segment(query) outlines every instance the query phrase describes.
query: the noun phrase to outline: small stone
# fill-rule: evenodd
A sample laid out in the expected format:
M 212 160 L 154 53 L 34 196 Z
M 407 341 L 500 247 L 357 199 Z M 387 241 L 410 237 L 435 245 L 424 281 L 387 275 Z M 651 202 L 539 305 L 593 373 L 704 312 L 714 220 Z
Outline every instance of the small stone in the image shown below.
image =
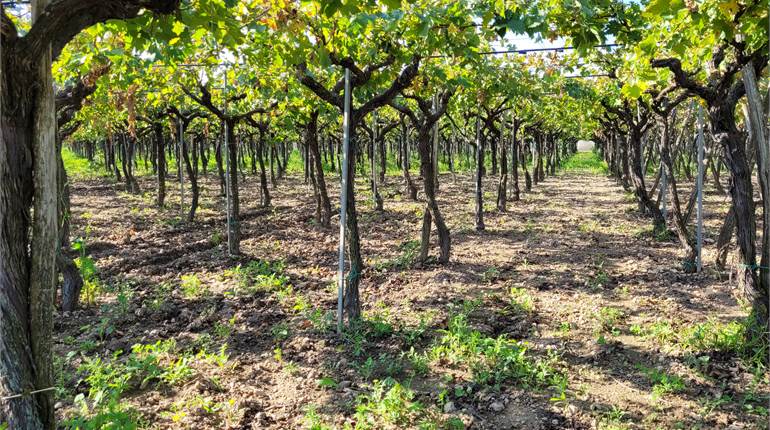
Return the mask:
M 445 404 L 443 409 L 445 413 L 452 413 L 456 411 L 456 409 L 455 404 L 451 401 L 450 401 Z
M 58 409 L 57 410 L 62 408 L 63 407 L 63 403 L 61 402 L 56 402 L 54 406 L 54 409 Z
M 344 390 L 346 388 L 350 388 L 352 383 L 348 380 L 342 380 L 338 385 L 339 388 Z
M 551 424 L 555 426 L 558 426 L 559 424 L 559 420 L 554 418 L 554 419 L 551 420 Z
M 460 419 L 463 423 L 466 429 L 467 428 L 471 428 L 474 422 L 474 417 L 467 413 L 460 415 Z
M 500 412 L 504 409 L 504 405 L 500 402 L 496 401 L 492 403 L 491 403 L 489 407 L 489 409 L 495 412 Z

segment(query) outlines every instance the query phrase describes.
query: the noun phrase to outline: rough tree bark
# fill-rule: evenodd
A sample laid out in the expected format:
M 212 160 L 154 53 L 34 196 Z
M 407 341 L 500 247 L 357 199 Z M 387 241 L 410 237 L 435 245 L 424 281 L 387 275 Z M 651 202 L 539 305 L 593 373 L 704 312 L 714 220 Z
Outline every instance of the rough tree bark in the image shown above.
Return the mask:
M 475 225 L 476 231 L 484 231 L 485 229 L 484 221 L 483 194 L 483 181 L 484 159 L 484 137 L 479 123 L 477 121 L 476 128 L 476 161 L 475 194 L 475 200 L 476 204 L 475 211 Z
M 211 93 L 205 85 L 198 84 L 199 95 L 185 87 L 181 88 L 190 98 L 217 117 L 222 123 L 224 127 L 227 153 L 225 155 L 227 159 L 228 172 L 221 172 L 221 153 L 217 161 L 221 176 L 227 175 L 226 187 L 229 194 L 229 209 L 227 226 L 228 236 L 228 251 L 231 256 L 236 256 L 240 254 L 240 241 L 241 237 L 240 222 L 240 205 L 238 179 L 238 172 L 239 160 L 238 153 L 239 147 L 235 132 L 236 126 L 242 121 L 246 120 L 259 113 L 265 113 L 271 108 L 256 108 L 244 113 L 234 114 L 221 110 L 213 103 Z M 242 96 L 235 95 L 234 99 L 242 98 Z
M 696 269 L 695 263 L 697 251 L 695 242 L 688 229 L 685 218 L 682 212 L 673 165 L 670 154 L 669 129 L 669 118 L 665 115 L 660 118 L 662 128 L 659 149 L 662 164 L 668 187 L 673 213 L 673 219 L 676 233 L 685 254 L 685 259 L 683 263 L 683 268 L 686 273 L 693 273 Z
M 520 160 L 521 166 L 524 172 L 525 178 L 525 192 L 531 192 L 532 188 L 532 178 L 528 169 L 527 162 L 528 164 L 528 157 L 529 151 L 527 151 L 527 145 L 521 145 L 521 153 Z
M 347 196 L 348 201 L 347 212 L 347 239 L 350 264 L 350 271 L 343 295 L 344 311 L 349 321 L 359 320 L 361 313 L 359 291 L 360 278 L 364 268 L 360 245 L 355 197 L 355 172 L 357 149 L 351 140 L 351 153 L 348 159 Z M 391 84 L 384 90 L 371 96 L 368 100 L 358 107 L 351 106 L 349 127 L 351 139 L 356 138 L 356 130 L 365 116 L 375 110 L 388 104 L 399 92 L 410 86 L 417 75 L 421 58 L 416 54 L 408 65 L 404 66 Z M 344 79 L 340 79 L 329 89 L 313 77 L 309 72 L 306 63 L 301 63 L 296 68 L 298 80 L 320 98 L 343 112 L 344 108 Z M 394 64 L 395 57 L 388 55 L 382 62 L 369 65 L 362 69 L 356 65 L 352 57 L 339 58 L 335 55 L 331 55 L 331 62 L 340 67 L 349 69 L 351 73 L 350 87 L 352 91 L 370 81 L 374 74 Z
M 497 198 L 496 202 L 498 211 L 503 212 L 507 211 L 508 177 L 508 167 L 507 146 L 503 137 L 501 138 L 500 149 L 500 174 L 497 192 Z
M 22 396 L 0 402 L 0 416 L 10 429 L 51 429 L 55 428 L 52 391 L 46 391 L 33 394 L 28 392 L 51 388 L 51 343 L 56 250 L 58 246 L 56 192 L 57 188 L 56 125 L 55 107 L 50 66 L 68 41 L 85 28 L 108 19 L 123 19 L 136 16 L 143 7 L 159 12 L 169 13 L 178 7 L 178 0 L 60 0 L 52 2 L 36 1 L 32 3 L 33 25 L 25 35 L 21 35 L 0 5 L 0 178 L 0 257 L 0 376 L 0 397 L 15 395 Z
M 519 123 L 514 115 L 513 115 L 512 120 L 511 152 L 511 163 L 512 185 L 512 200 L 515 202 L 520 200 L 520 194 L 518 168 L 519 165 L 518 156 L 519 151 L 518 134 Z
M 190 124 L 195 118 L 204 116 L 199 112 L 186 113 L 182 112 L 177 108 L 173 106 L 169 108 L 169 113 L 175 116 L 178 124 L 177 129 L 182 135 L 176 137 L 181 139 L 182 146 L 181 149 L 182 160 L 184 164 L 191 187 L 191 203 L 187 218 L 189 222 L 193 221 L 198 206 L 199 198 L 199 191 L 197 173 L 197 157 L 194 157 L 195 165 L 190 161 L 190 146 L 195 153 L 195 144 L 190 145 L 184 137 Z
M 307 126 L 305 139 L 307 144 L 314 172 L 313 171 L 315 185 L 318 191 L 317 194 L 319 211 L 318 216 L 318 221 L 321 226 L 326 227 L 330 227 L 331 217 L 331 206 L 326 186 L 323 170 L 323 166 L 318 143 L 318 110 L 314 110 L 311 114 L 311 116 Z
M 271 200 L 267 177 L 266 168 L 264 159 L 266 146 L 265 142 L 266 136 L 266 132 L 264 132 L 260 129 L 258 145 L 258 157 L 260 173 L 260 186 L 262 199 L 261 204 L 262 207 L 270 207 L 271 203 Z
M 726 163 L 730 171 L 732 182 L 730 191 L 735 217 L 736 233 L 741 262 L 737 271 L 739 284 L 743 286 L 744 295 L 751 302 L 755 320 L 760 334 L 767 330 L 768 320 L 768 286 L 757 273 L 760 268 L 756 260 L 756 225 L 752 192 L 751 171 L 743 138 L 736 125 L 735 109 L 739 100 L 745 93 L 745 85 L 735 77 L 741 67 L 751 62 L 757 76 L 768 63 L 767 44 L 749 57 L 742 51 L 724 65 L 721 63 L 727 58 L 722 51 L 715 51 L 712 62 L 712 70 L 716 70 L 706 86 L 696 82 L 692 76 L 684 71 L 679 60 L 672 58 L 652 60 L 652 67 L 669 68 L 677 85 L 704 100 L 708 108 L 708 115 L 715 142 L 722 147 Z M 743 46 L 738 42 L 738 49 Z
M 394 103 L 390 104 L 395 108 L 410 118 L 418 132 L 417 142 L 421 163 L 421 173 L 423 180 L 423 188 L 426 198 L 426 206 L 424 210 L 419 261 L 427 260 L 430 241 L 431 222 L 435 222 L 439 240 L 440 255 L 438 261 L 445 264 L 449 261 L 451 249 L 451 240 L 450 233 L 439 207 L 436 197 L 435 168 L 433 148 L 434 127 L 446 110 L 453 92 L 445 91 L 439 95 L 434 103 L 416 96 L 407 96 L 416 102 L 420 112 L 419 116 L 408 107 Z
M 628 132 L 625 140 L 626 144 L 620 143 L 626 153 L 630 155 L 630 159 L 626 160 L 624 155 L 624 171 L 629 173 L 632 181 L 634 194 L 640 207 L 640 211 L 646 212 L 652 217 L 654 234 L 658 234 L 666 230 L 666 224 L 661 211 L 656 202 L 651 199 L 646 188 L 642 159 L 642 137 L 651 123 L 649 119 L 652 111 L 645 105 L 644 113 L 634 112 L 627 100 L 621 107 L 613 107 L 603 103 L 607 110 L 617 115 L 618 119 L 627 126 Z M 640 98 L 638 107 L 643 103 Z
M 403 118 L 401 121 L 401 136 L 402 158 L 402 168 L 405 186 L 405 193 L 411 201 L 417 201 L 417 189 L 412 180 L 410 172 L 410 167 L 411 163 L 409 149 L 408 132 L 406 123 Z

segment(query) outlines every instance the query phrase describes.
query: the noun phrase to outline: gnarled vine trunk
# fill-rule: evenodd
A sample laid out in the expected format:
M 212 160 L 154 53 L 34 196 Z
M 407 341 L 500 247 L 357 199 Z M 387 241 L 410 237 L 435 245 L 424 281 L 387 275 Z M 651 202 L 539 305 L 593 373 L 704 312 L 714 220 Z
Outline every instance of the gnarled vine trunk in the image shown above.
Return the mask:
M 631 160 L 629 168 L 634 188 L 635 195 L 641 207 L 645 210 L 652 216 L 654 232 L 657 233 L 665 231 L 666 227 L 665 221 L 657 204 L 650 198 L 645 185 L 644 174 L 642 170 L 641 153 L 641 131 L 636 128 L 631 128 L 628 138 L 628 145 L 631 155 Z
M 318 138 L 318 110 L 311 112 L 311 117 L 308 123 L 306 133 L 306 142 L 313 167 L 314 183 L 317 192 L 319 224 L 325 227 L 329 227 L 331 220 L 331 205 L 329 199 L 325 181 L 321 156 L 319 151 Z
M 715 140 L 724 149 L 725 159 L 731 173 L 732 185 L 730 192 L 732 199 L 735 216 L 736 233 L 741 262 L 737 270 L 739 283 L 743 288 L 746 298 L 750 301 L 755 312 L 755 317 L 761 328 L 767 326 L 768 320 L 768 308 L 767 304 L 768 286 L 761 283 L 757 273 L 758 268 L 756 262 L 756 228 L 751 175 L 742 138 L 735 124 L 734 109 L 729 103 L 717 102 L 710 105 L 708 111 Z

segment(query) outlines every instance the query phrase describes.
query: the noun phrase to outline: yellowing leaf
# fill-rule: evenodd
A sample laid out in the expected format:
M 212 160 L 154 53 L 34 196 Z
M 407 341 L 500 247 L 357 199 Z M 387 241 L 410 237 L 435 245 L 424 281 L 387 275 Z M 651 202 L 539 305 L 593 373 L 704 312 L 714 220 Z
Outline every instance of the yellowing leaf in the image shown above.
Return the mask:
M 186 27 L 184 23 L 177 21 L 173 23 L 172 30 L 176 35 L 181 35 L 184 31 Z

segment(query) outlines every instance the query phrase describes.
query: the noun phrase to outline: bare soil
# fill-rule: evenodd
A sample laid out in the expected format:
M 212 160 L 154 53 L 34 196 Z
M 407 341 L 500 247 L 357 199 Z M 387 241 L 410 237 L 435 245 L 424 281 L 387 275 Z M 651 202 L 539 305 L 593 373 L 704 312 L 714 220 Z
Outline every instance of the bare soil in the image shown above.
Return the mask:
M 713 269 L 715 239 L 728 199 L 712 193 L 707 196 L 705 271 L 687 276 L 680 269 L 681 257 L 676 240 L 658 241 L 649 234 L 651 222 L 636 212 L 636 205 L 612 179 L 582 172 L 567 172 L 547 179 L 501 213 L 493 209 L 497 179 L 490 176 L 485 184 L 486 232 L 474 231 L 473 179 L 465 175 L 441 175 L 439 202 L 452 233 L 452 256 L 450 264 L 392 264 L 404 256 L 403 244 L 419 238 L 423 204 L 403 199 L 401 178 L 389 177 L 382 191 L 385 201 L 384 213 L 374 213 L 364 181 L 357 183 L 363 253 L 368 267 L 362 275 L 362 301 L 366 315 L 385 315 L 392 325 L 415 327 L 423 317 L 430 321 L 427 333 L 416 345 L 427 349 L 458 304 L 478 298 L 481 304 L 471 321 L 483 334 L 526 340 L 535 357 L 554 349 L 569 380 L 566 400 L 554 401 L 549 389 L 530 389 L 512 384 L 454 399 L 449 414 L 438 404 L 441 391 L 470 386 L 469 375 L 434 362 L 426 375 L 413 377 L 410 384 L 420 402 L 457 418 L 473 429 L 650 428 L 763 428 L 768 417 L 748 411 L 751 393 L 767 393 L 767 385 L 752 386 L 752 374 L 737 358 L 712 353 L 706 369 L 694 370 L 689 355 L 631 331 L 632 326 L 664 321 L 676 326 L 713 320 L 728 321 L 745 315 L 726 276 Z M 203 204 L 194 223 L 180 221 L 178 186 L 168 179 L 168 209 L 154 209 L 154 183 L 150 177 L 139 180 L 145 196 L 129 195 L 107 178 L 73 183 L 73 237 L 86 236 L 87 252 L 95 260 L 103 284 L 114 288 L 98 296 L 97 303 L 57 318 L 57 354 L 79 351 L 66 360 L 64 385 L 69 391 L 57 403 L 60 419 L 74 414 L 73 396 L 88 389 L 76 370 L 85 355 L 107 357 L 134 344 L 173 338 L 183 347 L 229 323 L 233 331 L 225 336 L 231 366 L 197 366 L 195 377 L 179 386 L 151 386 L 132 392 L 125 398 L 153 428 L 224 428 L 269 429 L 304 428 L 307 407 L 312 404 L 330 425 L 354 424 L 355 398 L 369 389 L 358 368 L 366 357 L 401 353 L 399 340 L 390 336 L 368 342 L 359 354 L 332 331 L 322 331 L 275 293 L 263 292 L 248 296 L 223 294 L 235 282 L 222 273 L 252 260 L 283 261 L 295 293 L 305 297 L 312 307 L 331 312 L 336 306 L 335 278 L 338 229 L 321 229 L 313 222 L 313 191 L 297 176 L 281 179 L 272 191 L 273 208 L 259 209 L 258 178 L 248 176 L 241 186 L 243 256 L 235 261 L 226 256 L 222 202 L 215 174 L 202 179 Z M 652 383 L 642 370 L 649 368 L 680 376 L 686 384 L 683 391 L 653 397 Z M 95 335 L 120 287 L 130 290 L 129 310 L 109 320 L 113 331 Z M 504 311 L 512 287 L 520 288 L 533 299 L 532 312 L 512 315 Z M 180 293 L 180 276 L 196 274 L 211 294 L 192 299 Z M 230 405 L 229 412 L 212 413 L 194 408 L 173 415 L 195 396 Z M 600 309 L 610 307 L 621 311 L 614 334 L 598 332 Z M 163 284 L 171 286 L 158 307 L 149 305 Z M 318 386 L 321 377 L 333 378 L 339 385 L 332 389 Z M 330 196 L 339 196 L 337 179 L 330 176 Z M 87 340 L 96 344 L 86 353 L 79 349 Z M 286 327 L 286 336 L 275 336 L 275 327 Z

